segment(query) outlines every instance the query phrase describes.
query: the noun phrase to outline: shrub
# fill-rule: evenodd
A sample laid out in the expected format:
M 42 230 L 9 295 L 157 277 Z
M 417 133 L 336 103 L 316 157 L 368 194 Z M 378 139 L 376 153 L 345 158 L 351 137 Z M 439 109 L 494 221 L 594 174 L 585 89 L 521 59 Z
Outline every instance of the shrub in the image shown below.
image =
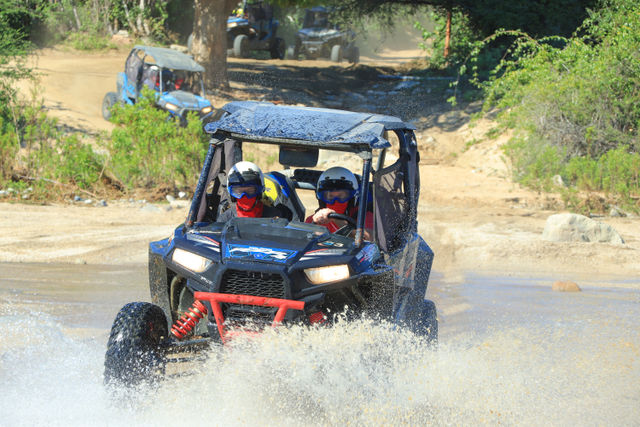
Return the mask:
M 111 41 L 111 39 L 107 36 L 100 35 L 95 33 L 87 33 L 73 32 L 75 33 L 70 33 L 66 40 L 66 44 L 78 50 L 82 50 L 89 51 L 98 50 L 117 49 L 117 45 Z
M 33 199 L 44 200 L 54 198 L 60 195 L 73 192 L 77 189 L 95 189 L 99 184 L 104 165 L 103 157 L 96 153 L 89 144 L 79 139 L 77 135 L 66 134 L 58 128 L 56 120 L 48 117 L 40 102 L 34 97 L 29 103 L 13 103 L 13 111 L 16 117 L 15 121 L 6 126 L 0 121 L 0 153 L 2 157 L 0 164 L 2 168 L 0 176 L 0 184 L 20 188 L 30 186 L 34 188 L 31 194 Z
M 610 0 L 602 3 L 602 9 L 592 13 L 572 38 L 550 37 L 534 40 L 521 32 L 510 53 L 494 71 L 492 80 L 480 84 L 486 94 L 485 109 L 499 108 L 502 122 L 515 129 L 520 138 L 507 146 L 507 153 L 514 163 L 517 178 L 525 184 L 548 189 L 551 176 L 558 173 L 578 188 L 590 191 L 603 191 L 611 196 L 628 198 L 638 193 L 637 174 L 637 159 L 640 152 L 640 105 L 637 98 L 640 93 L 640 5 L 631 0 Z
M 189 115 L 186 126 L 182 127 L 165 112 L 155 107 L 154 93 L 147 89 L 135 105 L 114 106 L 112 120 L 118 126 L 111 132 L 111 138 L 104 142 L 109 155 L 109 167 L 114 173 L 128 188 L 141 187 L 149 188 L 157 186 L 184 187 L 193 187 L 197 181 L 200 169 L 208 147 L 208 138 L 203 131 L 201 121 L 194 115 Z

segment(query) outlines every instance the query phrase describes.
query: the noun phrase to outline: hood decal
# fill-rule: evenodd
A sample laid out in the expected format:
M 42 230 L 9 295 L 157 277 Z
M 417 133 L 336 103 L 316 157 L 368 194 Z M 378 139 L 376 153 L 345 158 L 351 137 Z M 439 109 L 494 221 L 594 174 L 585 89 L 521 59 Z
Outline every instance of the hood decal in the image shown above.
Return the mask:
M 190 232 L 185 235 L 186 239 L 206 245 L 210 249 L 219 252 L 219 242 L 209 237 L 198 234 L 196 233 Z
M 271 262 L 284 263 L 288 260 L 296 255 L 297 251 L 292 250 L 272 248 L 248 245 L 232 244 L 227 244 L 225 248 L 225 257 L 235 259 L 244 259 L 249 258 L 255 260 Z
M 330 256 L 343 255 L 347 252 L 343 249 L 332 249 L 325 248 L 321 249 L 317 249 L 310 251 L 306 252 L 303 257 L 300 258 L 300 261 L 303 261 L 312 259 L 316 259 L 323 256 Z

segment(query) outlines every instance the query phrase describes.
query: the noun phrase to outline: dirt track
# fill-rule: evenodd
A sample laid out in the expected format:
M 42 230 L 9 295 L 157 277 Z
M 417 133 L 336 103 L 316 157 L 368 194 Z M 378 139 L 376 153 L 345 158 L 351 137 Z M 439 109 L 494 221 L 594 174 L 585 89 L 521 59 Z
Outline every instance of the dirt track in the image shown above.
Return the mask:
M 422 157 L 419 229 L 437 254 L 427 296 L 437 302 L 441 346 L 435 352 L 399 329 L 358 321 L 327 328 L 290 328 L 227 352 L 218 348 L 194 375 L 172 378 L 147 393 L 143 389 L 114 400 L 103 387 L 104 356 L 111 323 L 123 303 L 149 300 L 146 264 L 148 241 L 165 237 L 186 217 L 186 202 L 149 204 L 139 200 L 107 200 L 107 206 L 97 207 L 95 201 L 43 206 L 0 203 L 0 380 L 4 393 L 0 403 L 3 425 L 87 425 L 169 425 L 192 423 L 211 425 L 301 424 L 315 424 L 416 425 L 635 425 L 640 417 L 639 371 L 640 229 L 638 218 L 599 218 L 618 229 L 627 245 L 545 242 L 540 237 L 547 216 L 553 213 L 554 199 L 521 189 L 511 182 L 498 145 L 506 139 L 485 142 L 482 137 L 492 124 L 483 120 L 469 127 L 466 111 L 450 111 L 438 96 L 438 81 L 414 89 L 410 106 L 401 102 L 405 88 L 390 96 L 398 82 L 380 82 L 375 66 L 393 64 L 389 56 L 359 71 L 317 62 L 231 61 L 232 92 L 215 95 L 214 104 L 220 106 L 228 98 L 277 100 L 397 114 L 416 123 Z M 100 102 L 104 92 L 111 90 L 126 53 L 96 55 L 44 51 L 39 59 L 47 107 L 67 125 L 90 135 L 111 126 L 100 117 Z M 577 280 L 584 293 L 558 293 L 548 290 L 552 280 Z M 480 141 L 465 151 L 466 143 Z M 296 87 L 307 79 L 312 85 Z
M 622 247 L 600 244 L 543 242 L 541 238 L 544 222 L 558 204 L 553 199 L 521 188 L 512 183 L 498 147 L 507 137 L 489 141 L 482 138 L 492 124 L 486 120 L 469 127 L 468 111 L 454 111 L 445 103 L 446 85 L 437 80 L 409 88 L 399 87 L 399 81 L 380 79 L 379 74 L 392 74 L 393 52 L 387 52 L 387 57 L 376 62 L 365 57 L 365 65 L 356 67 L 320 61 L 286 61 L 230 60 L 231 91 L 212 94 L 216 108 L 231 99 L 256 99 L 386 113 L 400 116 L 417 124 L 422 157 L 421 176 L 420 231 L 436 252 L 435 269 L 452 274 L 478 269 L 507 271 L 515 273 L 546 272 L 567 279 L 598 272 L 631 277 L 640 277 L 640 226 L 637 218 L 602 218 L 618 230 L 627 243 Z M 162 205 L 155 210 L 135 201 L 107 201 L 108 207 L 93 207 L 81 204 L 50 206 L 0 204 L 0 261 L 104 263 L 145 263 L 147 241 L 165 236 L 185 217 L 186 208 Z M 109 131 L 112 125 L 102 119 L 100 109 L 102 96 L 114 87 L 116 74 L 123 66 L 126 51 L 91 54 L 48 49 L 39 52 L 34 63 L 41 74 L 41 88 L 46 107 L 67 126 L 90 135 L 100 131 Z M 465 150 L 466 142 L 481 141 Z M 22 232 L 15 233 L 17 224 Z

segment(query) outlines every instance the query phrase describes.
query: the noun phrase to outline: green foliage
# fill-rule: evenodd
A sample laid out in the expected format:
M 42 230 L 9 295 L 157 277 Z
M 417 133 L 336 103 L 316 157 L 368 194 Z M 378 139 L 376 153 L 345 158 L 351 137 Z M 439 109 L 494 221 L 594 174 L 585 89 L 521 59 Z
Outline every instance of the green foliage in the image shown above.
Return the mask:
M 512 160 L 514 168 L 515 179 L 525 185 L 536 189 L 549 191 L 553 188 L 552 180 L 553 176 L 561 174 L 564 162 L 565 154 L 560 148 L 543 141 L 538 141 L 535 143 L 523 137 L 515 137 L 504 147 L 506 155 Z
M 17 120 L 6 127 L 0 120 L 0 154 L 2 155 L 0 181 L 2 185 L 9 185 L 17 189 L 29 187 L 33 188 L 31 195 L 36 199 L 47 199 L 62 191 L 71 191 L 75 188 L 92 189 L 99 183 L 104 166 L 104 158 L 93 151 L 91 146 L 74 135 L 65 134 L 58 128 L 56 120 L 47 117 L 41 102 L 34 97 L 29 103 L 15 103 L 12 108 Z M 53 193 L 51 188 L 54 183 L 55 187 Z
M 568 158 L 564 150 L 547 142 L 534 142 L 521 138 L 513 138 L 505 147 L 505 151 L 512 161 L 514 168 L 514 178 L 524 185 L 542 191 L 560 191 L 566 204 L 571 207 L 589 211 L 596 210 L 594 205 L 586 209 L 576 191 L 604 193 L 609 202 L 614 202 L 629 209 L 640 211 L 640 203 L 637 198 L 640 194 L 640 154 L 629 150 L 628 146 L 621 146 L 607 152 L 598 158 L 579 156 Z M 569 188 L 559 188 L 553 181 L 555 176 L 560 176 Z M 606 207 L 606 203 L 601 203 L 600 210 Z
M 67 44 L 75 49 L 89 51 L 113 49 L 117 49 L 117 45 L 111 41 L 109 37 L 93 33 L 81 33 L 77 32 L 75 33 L 70 33 L 65 42 Z
M 640 153 L 629 152 L 629 146 L 621 146 L 609 151 L 599 158 L 595 159 L 588 157 L 575 157 L 570 160 L 564 170 L 565 176 L 580 189 L 602 191 L 608 193 L 619 195 L 626 199 L 640 195 Z
M 447 17 L 446 13 L 439 10 L 431 10 L 428 15 L 428 21 L 435 23 L 434 30 L 430 32 L 421 22 L 415 22 L 414 27 L 421 31 L 423 42 L 419 45 L 422 49 L 430 52 L 429 62 L 431 67 L 437 68 L 454 67 L 458 65 L 466 59 L 479 35 L 473 31 L 469 24 L 469 20 L 467 16 L 458 11 L 452 13 L 451 37 L 448 57 L 444 57 L 446 32 Z
M 139 37 L 148 37 L 161 41 L 167 38 L 165 24 L 168 18 L 168 10 L 188 10 L 181 0 L 158 0 L 145 2 L 142 9 L 139 1 L 133 0 L 111 1 L 81 0 L 0 0 L 0 2 L 20 5 L 20 14 L 12 14 L 18 17 L 16 28 L 21 30 L 26 36 L 39 45 L 50 45 L 61 42 L 72 36 L 71 45 L 78 45 L 80 50 L 108 48 L 100 38 L 108 37 L 120 29 L 128 30 L 131 35 Z M 91 40 L 80 40 L 87 37 Z
M 502 122 L 513 128 L 520 137 L 507 147 L 507 152 L 513 161 L 517 177 L 526 185 L 548 189 L 552 175 L 559 174 L 571 184 L 582 190 L 604 192 L 614 197 L 628 198 L 640 192 L 637 179 L 640 148 L 640 102 L 640 6 L 634 0 L 610 0 L 603 2 L 601 9 L 592 13 L 572 38 L 548 37 L 536 40 L 523 33 L 501 31 L 491 37 L 509 35 L 517 38 L 489 80 L 483 83 L 476 77 L 475 82 L 486 94 L 485 110 L 498 107 Z
M 122 182 L 130 188 L 163 186 L 192 188 L 197 181 L 200 169 L 208 147 L 208 139 L 203 131 L 201 122 L 195 114 L 188 117 L 187 125 L 182 127 L 167 115 L 169 114 L 155 107 L 154 92 L 146 89 L 136 105 L 114 106 L 112 120 L 118 127 L 111 132 L 111 138 L 104 143 L 109 154 L 109 167 Z
M 25 39 L 24 34 L 19 27 L 22 19 L 30 13 L 16 2 L 8 0 L 0 0 L 0 117 L 2 121 L 2 130 L 15 119 L 12 109 L 16 94 L 15 85 L 16 81 L 31 77 L 31 71 L 25 66 L 24 59 L 29 50 L 30 45 Z

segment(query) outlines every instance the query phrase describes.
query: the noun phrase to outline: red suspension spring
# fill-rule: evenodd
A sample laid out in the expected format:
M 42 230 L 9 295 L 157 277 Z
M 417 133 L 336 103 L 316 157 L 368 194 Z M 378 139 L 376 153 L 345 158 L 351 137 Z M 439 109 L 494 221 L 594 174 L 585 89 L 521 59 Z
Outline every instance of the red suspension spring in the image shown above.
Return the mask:
M 207 313 L 207 309 L 199 300 L 195 300 L 192 306 L 177 320 L 171 329 L 171 333 L 178 339 L 184 338 Z

